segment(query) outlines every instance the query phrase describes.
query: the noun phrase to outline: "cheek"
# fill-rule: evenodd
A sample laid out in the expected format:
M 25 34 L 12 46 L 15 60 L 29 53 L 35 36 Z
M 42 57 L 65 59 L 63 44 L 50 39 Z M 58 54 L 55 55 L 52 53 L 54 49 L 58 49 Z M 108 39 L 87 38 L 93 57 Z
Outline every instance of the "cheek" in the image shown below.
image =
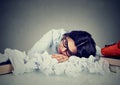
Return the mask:
M 61 53 L 61 50 L 62 44 L 61 42 L 58 46 L 58 52 Z
M 60 42 L 59 47 L 60 48 L 62 48 L 63 47 L 62 42 Z

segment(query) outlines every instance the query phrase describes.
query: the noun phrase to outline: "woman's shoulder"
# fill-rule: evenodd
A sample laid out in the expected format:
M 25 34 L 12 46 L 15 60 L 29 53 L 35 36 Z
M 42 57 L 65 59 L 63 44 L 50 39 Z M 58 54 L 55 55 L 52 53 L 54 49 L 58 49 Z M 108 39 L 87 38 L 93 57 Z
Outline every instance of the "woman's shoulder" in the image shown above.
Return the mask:
M 50 31 L 57 33 L 66 33 L 65 29 L 61 28 L 62 29 L 51 29 Z
M 61 29 L 63 28 L 59 29 L 52 29 L 48 32 L 51 32 L 53 36 L 59 36 L 64 34 L 65 33 L 66 33 L 65 29 Z
M 67 32 L 63 29 L 51 29 L 51 31 L 53 39 L 54 40 L 58 39 L 58 40 L 62 38 L 64 33 L 65 33 Z

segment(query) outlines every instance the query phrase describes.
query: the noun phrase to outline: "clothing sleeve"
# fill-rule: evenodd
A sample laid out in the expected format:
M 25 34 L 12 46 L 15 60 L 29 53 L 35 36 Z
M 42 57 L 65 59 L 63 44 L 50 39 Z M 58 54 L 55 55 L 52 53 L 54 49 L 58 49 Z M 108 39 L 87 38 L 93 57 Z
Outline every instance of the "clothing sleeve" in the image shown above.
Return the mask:
M 52 45 L 53 39 L 52 40 L 53 36 L 52 37 L 53 32 L 52 34 L 53 30 L 50 30 L 50 31 L 43 35 L 43 37 L 33 45 L 33 47 L 28 51 L 28 55 L 31 56 L 35 53 L 43 53 L 49 46 L 50 48 L 51 43 Z

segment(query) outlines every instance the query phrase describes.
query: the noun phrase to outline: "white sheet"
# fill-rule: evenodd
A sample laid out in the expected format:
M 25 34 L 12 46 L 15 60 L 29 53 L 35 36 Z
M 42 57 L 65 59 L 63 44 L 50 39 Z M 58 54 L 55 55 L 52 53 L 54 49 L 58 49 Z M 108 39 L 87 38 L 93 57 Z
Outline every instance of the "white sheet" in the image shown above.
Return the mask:
M 15 50 L 11 49 L 6 49 L 4 55 L 9 57 L 10 60 L 14 68 L 13 72 L 15 75 L 27 73 L 25 72 L 31 72 L 36 70 L 40 70 L 43 73 L 47 75 L 65 75 L 74 77 L 78 76 L 82 73 L 99 74 L 105 75 L 103 74 L 111 72 L 109 70 L 109 66 L 108 62 L 102 59 L 98 60 L 100 61 L 95 61 L 96 58 L 93 56 L 92 55 L 88 58 L 79 58 L 76 56 L 71 56 L 68 61 L 62 63 L 58 63 L 56 59 L 51 58 L 51 54 L 50 56 L 47 52 L 45 52 L 42 54 L 36 53 L 31 57 L 27 56 L 25 52 L 22 52 L 18 50 L 14 49 Z
M 120 83 L 120 73 L 115 73 L 109 72 L 108 74 L 100 75 L 99 76 L 99 72 L 103 72 L 104 71 L 100 71 L 103 69 L 95 70 L 93 71 L 94 67 L 95 69 L 94 65 L 87 64 L 87 65 L 84 63 L 80 64 L 82 65 L 83 64 L 87 66 L 88 65 L 90 65 L 91 69 L 91 71 L 87 71 L 85 72 L 84 70 L 79 73 L 79 77 L 78 75 L 76 76 L 71 75 L 71 74 L 72 71 L 74 74 L 76 72 L 74 67 L 73 66 L 76 66 L 73 64 L 77 63 L 76 61 L 80 61 L 79 60 L 78 58 L 77 60 L 73 57 L 72 56 L 69 60 L 69 63 L 68 61 L 64 63 L 62 63 L 58 64 L 55 59 L 51 59 L 48 54 L 46 53 L 43 54 L 45 55 L 47 54 L 49 56 L 44 56 L 43 58 L 46 58 L 44 57 L 48 58 L 48 60 L 46 59 L 45 60 L 44 62 L 48 62 L 50 63 L 49 59 L 52 60 L 56 63 L 56 67 L 57 71 L 56 69 L 57 74 L 56 75 L 52 75 L 46 76 L 47 75 L 43 72 L 48 72 L 47 69 L 44 68 L 43 71 L 41 70 L 34 71 L 35 70 L 30 70 L 30 67 L 27 71 L 30 73 L 25 73 L 17 75 L 10 74 L 2 75 L 0 77 L 0 85 L 35 85 L 33 84 L 38 85 L 119 85 Z M 29 63 L 25 65 L 30 65 L 31 69 L 33 69 L 35 64 L 31 63 L 30 62 L 32 62 L 37 59 L 37 56 L 41 56 L 37 54 L 36 55 L 35 53 L 36 57 L 36 58 L 29 59 L 25 54 L 26 53 L 16 50 L 12 50 L 9 49 L 8 51 L 7 49 L 5 54 L 8 55 L 10 53 L 11 56 L 13 56 L 11 53 L 11 51 L 14 53 L 12 54 L 16 54 L 15 56 L 20 57 L 19 55 L 20 55 L 24 56 L 20 59 L 26 59 L 26 61 L 29 61 Z M 72 67 L 71 69 L 67 71 L 67 77 L 66 74 L 60 75 L 59 70 L 62 70 L 61 66 L 67 63 L 68 62 L 68 64 L 70 64 L 67 68 Z M 99 61 L 101 62 L 97 62 L 95 63 L 99 66 L 98 67 L 102 65 L 102 60 Z M 93 61 L 94 57 L 91 56 L 88 60 L 89 61 Z M 70 61 L 71 62 L 73 61 L 72 65 L 71 67 Z M 82 59 L 85 61 L 86 61 L 86 59 Z M 81 59 L 80 59 L 82 62 L 84 62 Z M 71 71 L 71 72 L 70 72 L 68 72 L 69 71 L 72 70 Z M 3 56 L 2 54 L 1 58 Z M 19 62 L 18 66 L 20 64 Z M 30 72 L 29 71 L 33 71 L 32 72 Z M 3 60 L 5 60 L 4 58 Z M 74 62 L 74 58 L 75 60 Z M 79 64 L 78 65 L 79 67 Z M 20 71 L 20 68 L 19 69 Z M 50 73 L 51 75 L 51 72 Z

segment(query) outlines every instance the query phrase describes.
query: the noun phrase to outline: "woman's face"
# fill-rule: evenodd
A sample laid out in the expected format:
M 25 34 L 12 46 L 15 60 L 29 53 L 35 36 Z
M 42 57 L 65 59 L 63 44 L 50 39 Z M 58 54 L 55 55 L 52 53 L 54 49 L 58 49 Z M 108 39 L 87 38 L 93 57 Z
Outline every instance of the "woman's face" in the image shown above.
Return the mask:
M 60 43 L 58 47 L 58 53 L 62 54 L 66 56 L 70 56 L 76 54 L 77 52 L 77 47 L 75 45 L 74 41 L 69 37 L 63 37 L 63 38 Z

